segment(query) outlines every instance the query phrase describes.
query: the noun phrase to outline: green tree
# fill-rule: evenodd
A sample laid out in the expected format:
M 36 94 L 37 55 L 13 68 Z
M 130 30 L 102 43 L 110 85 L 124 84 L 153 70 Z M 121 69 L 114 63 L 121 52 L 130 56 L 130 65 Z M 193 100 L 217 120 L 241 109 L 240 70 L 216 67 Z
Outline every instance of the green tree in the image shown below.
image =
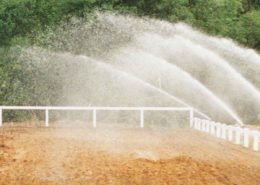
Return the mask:
M 237 39 L 246 45 L 250 45 L 255 48 L 260 48 L 260 11 L 257 11 L 255 10 L 246 14 L 241 17 L 241 27 L 242 27 L 240 35 L 238 35 Z M 239 40 L 240 39 L 242 40 Z

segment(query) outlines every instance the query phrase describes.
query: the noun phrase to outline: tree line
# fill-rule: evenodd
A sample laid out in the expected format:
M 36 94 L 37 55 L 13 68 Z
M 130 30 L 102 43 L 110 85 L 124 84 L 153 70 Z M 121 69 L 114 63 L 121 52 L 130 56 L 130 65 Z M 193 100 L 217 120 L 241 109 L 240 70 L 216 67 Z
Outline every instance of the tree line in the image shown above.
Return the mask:
M 254 48 L 259 51 L 260 47 L 260 0 L 75 0 L 2 0 L 0 3 L 0 46 L 8 46 L 18 44 L 23 44 L 35 42 L 35 38 L 39 32 L 44 31 L 47 27 L 52 27 L 58 24 L 62 21 L 66 21 L 73 16 L 86 18 L 91 12 L 99 10 L 102 11 L 114 11 L 142 16 L 146 16 L 163 19 L 172 22 L 182 21 L 190 24 L 200 29 L 209 34 L 229 37 L 246 46 Z

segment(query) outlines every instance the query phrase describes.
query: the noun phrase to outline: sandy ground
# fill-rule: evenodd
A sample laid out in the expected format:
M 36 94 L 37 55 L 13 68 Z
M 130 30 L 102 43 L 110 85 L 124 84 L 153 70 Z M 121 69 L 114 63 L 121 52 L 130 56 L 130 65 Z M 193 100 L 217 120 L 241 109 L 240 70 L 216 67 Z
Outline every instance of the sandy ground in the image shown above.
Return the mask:
M 235 145 L 196 131 L 185 129 L 114 129 L 67 128 L 2 128 L 0 131 L 0 185 L 70 185 L 83 184 L 90 185 L 94 184 L 101 185 L 135 185 L 139 184 L 156 185 L 165 184 L 180 185 L 199 185 L 203 184 L 212 185 L 260 185 L 260 152 L 254 152 Z

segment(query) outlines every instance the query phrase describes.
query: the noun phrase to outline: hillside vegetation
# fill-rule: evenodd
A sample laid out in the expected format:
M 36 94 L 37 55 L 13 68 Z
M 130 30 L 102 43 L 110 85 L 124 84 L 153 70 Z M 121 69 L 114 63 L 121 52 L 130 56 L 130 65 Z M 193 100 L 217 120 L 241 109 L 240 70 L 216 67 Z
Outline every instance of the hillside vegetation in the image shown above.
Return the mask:
M 5 46 L 20 43 L 24 44 L 34 42 L 38 33 L 44 31 L 46 28 L 56 26 L 59 22 L 68 20 L 71 16 L 84 17 L 88 17 L 90 13 L 97 10 L 105 11 L 114 11 L 142 16 L 146 16 L 158 18 L 173 22 L 182 21 L 191 24 L 200 29 L 211 34 L 229 37 L 245 45 L 260 50 L 260 0 L 76 0 L 2 0 L 0 3 L 0 45 Z

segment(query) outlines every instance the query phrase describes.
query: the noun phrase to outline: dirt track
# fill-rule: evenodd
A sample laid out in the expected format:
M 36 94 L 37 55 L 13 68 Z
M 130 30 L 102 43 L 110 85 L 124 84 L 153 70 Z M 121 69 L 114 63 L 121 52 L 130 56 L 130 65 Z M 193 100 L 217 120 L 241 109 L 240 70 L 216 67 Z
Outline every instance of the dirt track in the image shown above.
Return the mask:
M 61 129 L 29 128 L 24 128 L 14 129 L 6 128 L 0 131 L 0 143 L 4 137 L 4 142 L 0 147 L 0 185 L 54 185 L 96 184 L 105 185 L 109 184 L 114 185 L 121 184 L 125 185 L 138 184 L 157 185 L 161 184 L 186 185 L 198 185 L 202 184 L 215 185 L 260 185 L 260 152 L 256 153 L 243 148 L 195 131 L 187 130 L 169 130 L 163 129 L 159 130 L 143 129 L 73 129 L 65 128 Z

